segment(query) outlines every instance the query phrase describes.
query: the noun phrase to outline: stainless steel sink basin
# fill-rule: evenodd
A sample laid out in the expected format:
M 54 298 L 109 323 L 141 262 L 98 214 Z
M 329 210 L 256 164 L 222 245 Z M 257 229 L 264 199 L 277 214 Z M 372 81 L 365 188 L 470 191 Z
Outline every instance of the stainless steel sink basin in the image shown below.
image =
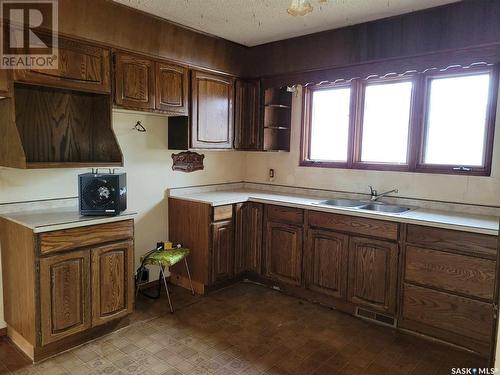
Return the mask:
M 392 213 L 396 214 L 405 212 L 411 210 L 411 208 L 402 206 L 383 204 L 369 204 L 359 207 L 359 209 L 379 212 Z
M 318 205 L 324 205 L 340 207 L 357 208 L 366 205 L 366 202 L 360 201 L 361 200 L 340 199 L 329 199 L 331 200 L 327 200 L 319 202 Z

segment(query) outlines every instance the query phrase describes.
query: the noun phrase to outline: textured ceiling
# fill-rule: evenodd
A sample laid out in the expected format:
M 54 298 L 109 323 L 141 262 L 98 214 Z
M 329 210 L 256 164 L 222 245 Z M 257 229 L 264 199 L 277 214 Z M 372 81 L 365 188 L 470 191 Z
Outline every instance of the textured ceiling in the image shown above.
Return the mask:
M 336 28 L 401 14 L 454 2 L 458 0 L 325 0 L 308 0 L 313 8 L 312 12 L 304 16 L 294 17 L 287 14 L 287 9 L 293 0 L 113 0 L 120 3 L 177 23 L 248 46 L 253 46 L 269 42 Z

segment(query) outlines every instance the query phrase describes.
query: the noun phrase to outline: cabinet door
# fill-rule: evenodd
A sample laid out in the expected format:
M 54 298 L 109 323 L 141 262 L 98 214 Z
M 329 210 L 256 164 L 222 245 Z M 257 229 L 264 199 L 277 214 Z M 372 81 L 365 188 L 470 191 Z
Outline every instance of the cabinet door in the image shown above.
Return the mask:
M 236 205 L 236 223 L 235 246 L 235 273 L 241 273 L 247 270 L 256 273 L 261 274 L 262 270 L 261 255 L 262 257 L 262 231 L 263 205 L 259 203 L 250 202 Z
M 133 308 L 134 288 L 134 270 L 133 241 L 125 241 L 99 247 L 92 249 L 91 262 L 92 260 L 92 324 L 94 326 L 106 323 L 111 320 L 122 317 L 132 312 Z
M 224 221 L 216 222 L 212 224 L 212 278 L 211 276 L 212 284 L 232 278 L 234 273 L 234 251 L 233 228 L 232 220 L 226 220 Z
M 192 105 L 191 128 L 191 146 L 194 148 L 232 148 L 233 138 L 233 89 L 234 81 L 232 78 L 196 71 L 192 71 Z
M 116 105 L 127 108 L 136 109 L 145 109 L 150 110 L 155 109 L 155 92 L 154 65 L 153 61 L 137 56 L 121 53 L 115 53 L 115 101 Z
M 237 80 L 235 87 L 235 137 L 234 148 L 242 150 L 262 150 L 263 127 L 260 118 L 260 100 L 261 96 L 259 80 Z
M 348 235 L 328 231 L 311 229 L 308 233 L 307 247 L 305 252 L 307 261 L 306 272 L 306 288 L 338 298 L 345 299 L 347 294 L 348 245 Z
M 42 346 L 79 332 L 84 331 L 91 327 L 90 308 L 90 253 L 88 249 L 83 251 L 75 251 L 62 255 L 57 255 L 40 259 L 40 283 L 41 335 Z
M 188 113 L 188 69 L 184 67 L 160 62 L 155 62 L 156 72 L 155 76 L 156 80 L 156 109 L 178 114 L 187 115 Z
M 268 221 L 266 225 L 266 276 L 291 285 L 301 285 L 302 281 L 303 233 L 302 225 L 299 227 L 277 222 Z
M 398 245 L 394 243 L 364 238 L 351 237 L 349 243 L 348 300 L 354 303 L 367 306 L 372 309 L 389 313 L 394 313 L 396 305 L 397 271 L 398 257 Z
M 91 45 L 77 41 L 59 38 L 58 47 L 59 59 L 57 69 L 42 69 L 14 70 L 14 76 L 16 81 L 32 83 L 47 86 L 52 86 L 79 90 L 103 92 L 109 93 L 111 89 L 110 74 L 111 66 L 110 53 L 109 49 Z

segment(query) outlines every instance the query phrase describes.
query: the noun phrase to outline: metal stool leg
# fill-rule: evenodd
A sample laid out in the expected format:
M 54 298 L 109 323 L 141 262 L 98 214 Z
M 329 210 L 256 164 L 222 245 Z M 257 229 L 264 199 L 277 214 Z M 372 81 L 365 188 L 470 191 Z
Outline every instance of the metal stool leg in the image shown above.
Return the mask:
M 173 309 L 172 305 L 168 288 L 167 283 L 164 272 L 163 266 L 160 266 L 160 271 L 163 278 L 164 283 L 166 290 L 167 295 L 170 308 L 171 313 L 175 312 L 173 310 Z
M 140 282 L 142 279 L 144 268 L 141 267 L 141 269 L 138 277 L 136 283 L 137 284 L 136 287 L 136 298 L 137 296 L 138 295 L 141 282 Z
M 187 257 L 184 258 L 187 273 L 189 278 L 192 295 L 196 295 L 195 294 L 193 286 L 192 281 L 188 264 L 187 259 Z

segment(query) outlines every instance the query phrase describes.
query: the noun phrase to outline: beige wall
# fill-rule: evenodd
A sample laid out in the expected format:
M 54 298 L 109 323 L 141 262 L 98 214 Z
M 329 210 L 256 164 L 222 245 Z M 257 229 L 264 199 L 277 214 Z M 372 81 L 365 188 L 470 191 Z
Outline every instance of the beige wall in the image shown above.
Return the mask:
M 275 169 L 275 178 L 271 183 L 304 187 L 310 187 L 361 193 L 369 193 L 368 184 L 372 185 L 380 191 L 399 188 L 399 196 L 404 197 L 488 205 L 500 205 L 500 121 L 497 121 L 497 126 L 492 177 L 473 177 L 433 174 L 390 172 L 337 169 L 298 167 L 299 160 L 301 111 L 301 95 L 299 91 L 293 98 L 293 104 L 291 142 L 291 153 L 247 153 L 246 162 L 246 181 L 269 183 L 268 174 L 269 167 Z
M 168 238 L 167 227 L 167 202 L 165 194 L 167 188 L 194 185 L 240 181 L 244 180 L 244 153 L 222 151 L 205 152 L 205 170 L 190 173 L 172 172 L 171 152 L 167 150 L 167 118 L 163 116 L 115 111 L 113 115 L 113 125 L 123 152 L 125 164 L 123 171 L 127 172 L 128 204 L 130 209 L 138 212 L 135 222 L 136 263 L 141 254 L 155 246 L 156 242 Z M 38 170 L 28 171 L 0 168 L 0 203 L 27 201 L 54 198 L 73 197 L 77 196 L 77 174 L 89 171 L 85 169 L 77 170 Z M 138 119 L 147 129 L 147 133 L 140 133 L 131 129 Z M 0 328 L 4 326 L 2 297 L 0 292 Z

